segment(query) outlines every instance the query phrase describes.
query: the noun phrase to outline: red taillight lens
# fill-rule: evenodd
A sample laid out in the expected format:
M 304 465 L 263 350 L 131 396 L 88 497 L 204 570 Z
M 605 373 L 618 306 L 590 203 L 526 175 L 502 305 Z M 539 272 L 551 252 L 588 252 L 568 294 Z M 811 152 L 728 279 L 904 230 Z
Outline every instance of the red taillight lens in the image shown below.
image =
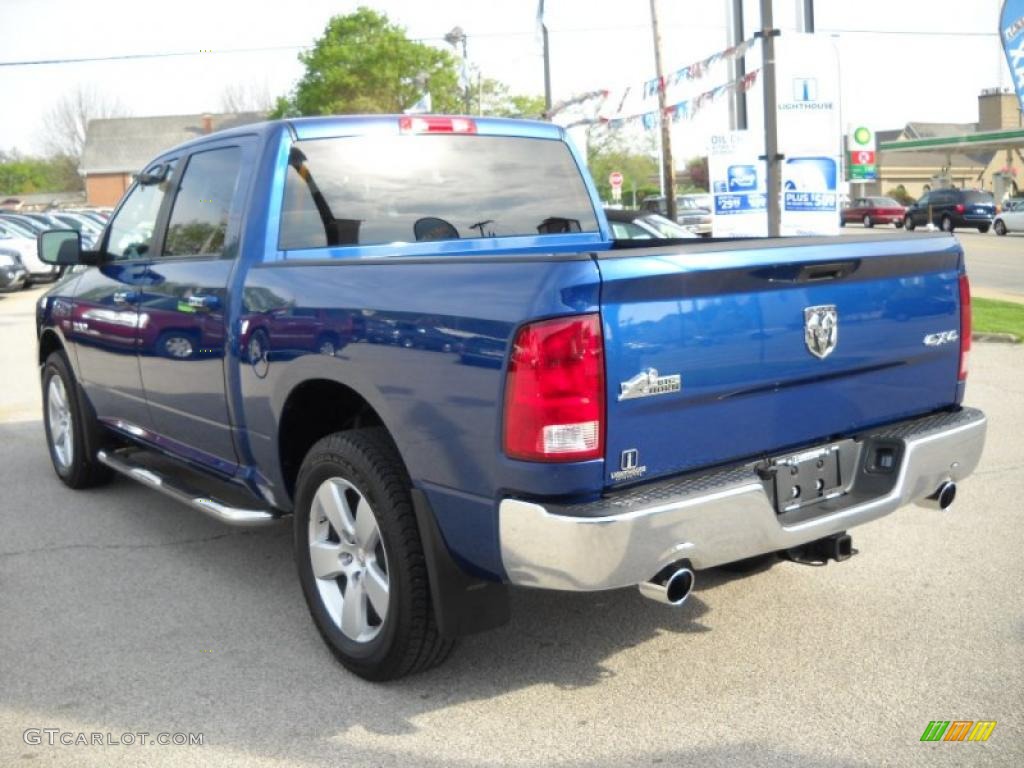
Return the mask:
M 966 274 L 962 274 L 959 279 L 960 313 L 960 359 L 958 379 L 963 382 L 967 377 L 969 356 L 971 346 L 972 324 L 971 298 L 969 280 Z
M 455 133 L 459 134 L 476 134 L 476 123 L 472 119 L 461 117 L 404 116 L 399 118 L 399 131 L 404 134 Z
M 957 204 L 955 207 L 956 212 L 961 214 L 965 212 L 965 205 L 961 203 L 962 204 Z
M 522 328 L 515 339 L 507 375 L 504 412 L 504 450 L 509 457 L 524 460 L 554 462 L 578 461 L 602 457 L 605 407 L 603 343 L 600 319 L 596 313 L 533 323 Z

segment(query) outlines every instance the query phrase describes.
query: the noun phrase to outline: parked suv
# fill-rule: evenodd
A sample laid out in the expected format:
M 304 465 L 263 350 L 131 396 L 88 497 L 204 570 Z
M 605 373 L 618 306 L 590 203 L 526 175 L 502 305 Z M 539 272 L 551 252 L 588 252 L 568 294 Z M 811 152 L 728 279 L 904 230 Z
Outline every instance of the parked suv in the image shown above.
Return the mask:
M 995 206 L 992 194 L 988 192 L 950 189 L 944 189 L 928 192 L 907 210 L 904 221 L 907 230 L 912 230 L 917 226 L 925 226 L 931 221 L 946 232 L 952 232 L 956 228 L 975 228 L 981 233 L 987 233 L 992 225 L 995 214 Z

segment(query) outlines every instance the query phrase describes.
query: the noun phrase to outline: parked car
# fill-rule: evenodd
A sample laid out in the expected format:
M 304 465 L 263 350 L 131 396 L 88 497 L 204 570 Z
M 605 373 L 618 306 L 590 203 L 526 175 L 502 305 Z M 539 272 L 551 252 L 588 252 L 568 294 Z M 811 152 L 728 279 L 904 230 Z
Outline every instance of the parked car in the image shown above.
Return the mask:
M 59 211 L 51 214 L 51 217 L 59 222 L 59 228 L 64 228 L 71 227 L 82 234 L 83 242 L 83 246 L 87 249 L 91 249 L 95 241 L 101 233 L 103 227 L 92 219 L 75 213 Z
M 27 230 L 23 229 L 0 217 L 0 247 L 18 254 L 21 263 L 27 272 L 26 283 L 31 283 L 56 279 L 60 272 L 60 268 L 42 261 L 37 253 L 37 241 L 35 236 L 25 234 Z
M 712 234 L 713 216 L 710 202 L 707 207 L 698 203 L 705 196 L 689 195 L 681 195 L 676 197 L 677 203 L 677 213 L 676 220 L 680 225 L 694 233 L 708 238 Z M 640 209 L 646 212 L 659 214 L 664 217 L 667 213 L 665 197 L 654 196 L 643 199 Z
M 0 292 L 8 292 L 20 290 L 26 285 L 27 273 L 17 252 L 4 247 L 4 242 L 0 239 Z
M 943 189 L 930 191 L 907 209 L 904 218 L 905 227 L 909 230 L 913 230 L 918 226 L 925 226 L 930 222 L 946 232 L 952 232 L 957 228 L 974 228 L 983 233 L 988 232 L 995 216 L 995 204 L 991 193 L 982 191 L 951 189 Z
M 993 227 L 997 235 L 1003 236 L 1011 232 L 1024 232 L 1024 200 L 1009 202 L 1004 205 L 1003 211 L 997 215 L 994 221 Z
M 878 224 L 892 224 L 898 228 L 902 228 L 907 209 L 892 198 L 886 197 L 861 197 L 853 200 L 850 206 L 841 210 L 841 225 L 844 226 L 849 223 L 862 223 L 864 227 L 871 228 Z
M 499 626 L 510 616 L 509 586 L 587 592 L 632 586 L 661 605 L 681 606 L 702 569 L 787 550 L 799 559 L 847 559 L 854 551 L 847 531 L 913 502 L 946 509 L 981 457 L 987 420 L 963 405 L 970 340 L 970 297 L 962 248 L 953 237 L 694 241 L 617 242 L 565 130 L 550 123 L 486 118 L 374 115 L 274 121 L 211 134 L 162 152 L 127 191 L 96 251 L 83 252 L 75 230 L 44 232 L 39 245 L 45 260 L 76 267 L 36 305 L 44 432 L 56 476 L 71 489 L 91 487 L 119 472 L 231 525 L 265 526 L 290 513 L 299 583 L 313 622 L 342 665 L 369 680 L 392 679 L 442 662 L 456 637 Z M 839 604 L 825 607 L 830 627 L 846 615 Z M 606 616 L 594 612 L 590 633 L 605 631 Z M 339 344 L 317 342 L 337 327 Z M 169 328 L 180 341 L 159 347 Z
M 605 208 L 604 211 L 614 240 L 681 239 L 691 239 L 699 237 L 690 230 L 658 214 L 641 211 Z

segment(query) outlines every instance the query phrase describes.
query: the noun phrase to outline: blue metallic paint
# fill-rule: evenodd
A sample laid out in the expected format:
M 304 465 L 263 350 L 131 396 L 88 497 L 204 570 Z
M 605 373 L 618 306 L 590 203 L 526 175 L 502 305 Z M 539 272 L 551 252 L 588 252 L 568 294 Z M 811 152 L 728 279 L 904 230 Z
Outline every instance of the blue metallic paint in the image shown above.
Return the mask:
M 727 294 L 701 299 L 652 300 L 652 282 L 674 275 L 732 269 L 752 270 L 765 264 L 879 256 L 895 246 L 864 242 L 765 250 L 738 244 L 736 250 L 596 258 L 612 246 L 593 182 L 584 172 L 601 233 L 285 252 L 276 248 L 284 179 L 291 141 L 372 132 L 397 133 L 397 118 L 313 118 L 251 126 L 196 140 L 172 151 L 177 156 L 233 137 L 254 136 L 257 160 L 239 224 L 239 253 L 227 278 L 223 356 L 227 412 L 239 462 L 236 468 L 141 424 L 120 424 L 119 430 L 161 450 L 226 474 L 284 510 L 290 507 L 280 465 L 277 429 L 287 399 L 302 382 L 321 378 L 350 387 L 366 399 L 394 435 L 415 484 L 428 494 L 446 542 L 462 562 L 481 575 L 502 579 L 496 503 L 502 495 L 590 498 L 608 484 L 604 461 L 551 465 L 508 460 L 501 451 L 501 405 L 509 344 L 520 324 L 542 318 L 602 310 L 605 322 L 609 396 L 609 455 L 640 438 L 653 476 L 727 458 L 771 444 L 784 445 L 953 402 L 956 361 L 950 351 L 931 353 L 911 348 L 911 337 L 956 319 L 955 272 L 878 282 Z M 842 306 L 842 352 L 830 363 L 801 358 L 800 307 L 829 301 Z M 677 403 L 640 400 L 624 410 L 615 400 L 617 384 L 647 365 L 683 373 L 684 393 Z M 478 118 L 479 133 L 568 140 L 562 129 L 546 124 Z M 868 378 L 841 374 L 881 361 L 869 340 L 880 330 L 869 315 L 879 305 L 908 316 L 886 318 L 897 343 Z M 248 345 L 256 332 L 268 342 L 269 366 L 258 367 L 248 357 Z M 860 390 L 868 380 L 886 401 L 882 411 L 869 409 Z M 55 285 L 47 304 L 81 295 L 74 281 Z M 114 276 L 104 267 L 87 270 L 83 288 Z M 936 247 L 899 240 L 898 254 Z M 803 375 L 816 386 L 773 387 Z M 186 363 L 171 386 L 180 388 L 189 376 Z M 768 389 L 732 397 L 758 383 Z M 578 167 L 585 167 L 580 153 L 569 144 Z M 822 385 L 821 372 L 839 373 Z M 54 322 L 43 313 L 41 329 Z M 616 298 L 602 302 L 602 289 Z M 721 421 L 743 429 L 721 429 Z

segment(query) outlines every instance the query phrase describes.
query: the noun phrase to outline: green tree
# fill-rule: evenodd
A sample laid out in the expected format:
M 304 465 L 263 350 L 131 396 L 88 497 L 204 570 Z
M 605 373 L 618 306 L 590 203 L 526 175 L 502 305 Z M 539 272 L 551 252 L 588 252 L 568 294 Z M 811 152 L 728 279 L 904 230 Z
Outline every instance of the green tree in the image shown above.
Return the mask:
M 710 188 L 709 185 L 709 169 L 707 156 L 698 156 L 690 159 L 687 163 L 686 170 L 684 175 L 689 182 L 689 188 L 678 191 L 682 194 L 694 192 L 708 192 Z
M 399 113 L 416 103 L 422 97 L 424 88 L 430 92 L 434 112 L 461 112 L 462 96 L 459 86 L 457 62 L 450 53 L 409 39 L 403 28 L 390 22 L 387 16 L 365 7 L 359 7 L 354 13 L 333 17 L 311 50 L 298 55 L 306 70 L 290 97 L 278 99 L 273 116 L 344 114 L 349 113 Z
M 632 192 L 635 187 L 638 203 L 646 196 L 659 194 L 658 164 L 653 154 L 653 136 L 645 134 L 639 146 L 620 131 L 610 131 L 595 129 L 591 134 L 588 149 L 588 166 L 602 199 L 608 201 L 612 199 L 611 188 L 608 179 L 612 171 L 623 173 L 623 203 L 632 204 Z
M 471 86 L 470 95 L 471 113 L 499 117 L 540 119 L 544 113 L 545 105 L 543 97 L 512 94 L 508 86 L 496 79 L 484 78 Z
M 59 156 L 51 158 L 23 157 L 14 153 L 9 154 L 0 152 L 0 194 L 7 195 L 28 194 L 42 192 L 76 191 L 82 188 L 82 182 L 76 171 L 76 163 L 74 159 L 66 156 Z

